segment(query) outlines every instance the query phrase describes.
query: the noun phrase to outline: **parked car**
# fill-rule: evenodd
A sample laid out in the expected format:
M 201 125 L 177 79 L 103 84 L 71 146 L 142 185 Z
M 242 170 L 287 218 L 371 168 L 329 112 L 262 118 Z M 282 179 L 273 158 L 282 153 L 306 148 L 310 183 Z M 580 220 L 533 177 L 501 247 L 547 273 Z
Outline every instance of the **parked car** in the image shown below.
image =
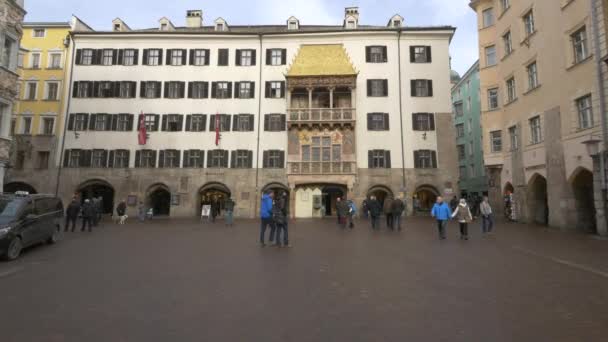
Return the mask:
M 51 195 L 31 195 L 27 193 L 18 192 L 14 194 L 0 194 L 0 254 L 4 259 L 11 260 L 17 259 L 20 256 L 22 249 L 42 242 L 46 242 L 52 244 L 57 242 L 61 234 L 61 227 L 63 223 L 64 209 L 62 202 L 59 198 Z

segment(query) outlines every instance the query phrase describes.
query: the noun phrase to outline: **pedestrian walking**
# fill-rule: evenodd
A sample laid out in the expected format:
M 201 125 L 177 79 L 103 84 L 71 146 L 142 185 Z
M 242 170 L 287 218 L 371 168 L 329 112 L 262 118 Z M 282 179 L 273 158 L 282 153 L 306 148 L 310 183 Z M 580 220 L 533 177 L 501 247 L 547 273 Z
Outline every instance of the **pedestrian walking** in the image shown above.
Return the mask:
M 272 209 L 273 215 L 273 222 L 276 228 L 276 241 L 275 245 L 279 247 L 292 247 L 289 243 L 288 226 L 288 209 L 287 192 L 282 192 L 278 199 L 275 200 L 275 204 Z M 281 243 L 281 233 L 283 235 L 283 239 Z
M 146 217 L 146 212 L 144 204 L 140 200 L 138 207 L 138 218 L 140 222 L 144 222 Z
M 93 221 L 97 213 L 95 207 L 93 203 L 90 199 L 86 199 L 81 209 L 82 213 L 82 220 L 81 233 L 82 231 L 83 233 L 88 225 L 88 231 L 92 233 L 92 229 Z
M 493 228 L 494 223 L 493 220 L 493 214 L 492 209 L 489 203 L 488 197 L 484 196 L 482 202 L 480 206 L 480 212 L 482 219 L 482 232 L 485 233 L 491 233 Z
M 350 200 L 347 201 L 348 209 L 348 218 L 349 222 L 348 224 L 350 229 L 353 229 L 354 227 L 354 218 L 357 212 L 357 209 L 354 201 Z
M 104 212 L 104 208 L 103 197 L 101 196 L 99 196 L 97 202 L 97 223 L 98 223 L 102 220 L 102 216 Z
M 365 219 L 368 219 L 369 215 L 368 201 L 369 201 L 367 197 L 362 201 L 361 210 Z
M 268 226 L 271 226 L 271 230 L 270 243 L 274 240 L 275 227 L 273 221 L 273 211 L 272 213 L 273 205 L 273 201 L 274 193 L 271 191 L 266 192 L 268 193 L 263 194 L 261 201 L 260 210 L 261 225 L 260 236 L 260 243 L 262 247 L 266 247 L 265 240 L 265 233 Z
M 446 229 L 447 223 L 451 216 L 451 212 L 450 208 L 447 203 L 444 202 L 442 196 L 438 196 L 436 202 L 431 211 L 431 215 L 435 218 L 437 222 L 437 226 L 440 240 L 446 240 Z
M 405 202 L 401 199 L 403 198 L 402 196 L 398 196 L 395 200 L 393 200 L 391 208 L 392 213 L 393 223 L 392 229 L 394 230 L 396 225 L 397 230 L 401 231 L 401 218 L 405 209 Z
M 66 209 L 66 221 L 64 229 L 65 232 L 67 232 L 71 222 L 71 232 L 75 232 L 76 222 L 81 209 L 81 207 L 76 198 L 73 198 L 72 200 Z
M 413 210 L 413 216 L 416 216 L 420 207 L 420 202 L 417 196 L 415 195 L 413 198 L 412 202 Z
M 456 217 L 459 223 L 460 228 L 461 240 L 468 240 L 468 223 L 473 220 L 470 208 L 465 199 L 461 199 L 459 204 L 457 208 L 451 216 L 452 218 Z
M 226 227 L 227 226 L 233 226 L 233 215 L 234 209 L 236 202 L 229 197 L 225 202 L 225 215 L 224 213 Z
M 371 196 L 370 201 L 369 199 L 368 205 L 371 223 L 372 230 L 379 229 L 379 218 L 382 212 L 382 208 L 375 196 Z
M 215 222 L 215 220 L 218 214 L 219 210 L 219 204 L 216 198 L 213 198 L 211 202 L 211 222 Z
M 119 222 L 120 225 L 124 225 L 126 221 L 127 217 L 128 219 L 126 212 L 127 208 L 126 203 L 124 200 L 117 205 L 116 212 Z
M 338 223 L 340 227 L 340 228 L 345 229 L 347 224 L 347 217 L 349 213 L 349 210 L 348 205 L 345 200 L 342 200 L 339 196 L 337 199 L 336 208 L 338 219 Z
M 384 201 L 383 206 L 383 212 L 386 217 L 386 224 L 387 228 L 393 230 L 393 221 L 392 208 L 393 200 L 391 197 L 387 197 Z

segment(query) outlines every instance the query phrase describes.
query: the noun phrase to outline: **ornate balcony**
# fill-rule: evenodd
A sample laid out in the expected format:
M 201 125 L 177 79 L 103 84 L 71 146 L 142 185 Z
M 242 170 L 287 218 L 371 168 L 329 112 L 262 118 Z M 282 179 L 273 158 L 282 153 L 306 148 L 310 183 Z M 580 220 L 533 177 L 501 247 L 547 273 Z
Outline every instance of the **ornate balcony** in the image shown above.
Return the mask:
M 350 126 L 354 127 L 355 125 L 356 110 L 353 108 L 293 108 L 287 110 L 288 114 L 287 119 L 289 127 L 296 126 L 296 127 L 303 126 L 327 125 L 332 126 L 336 125 L 339 126 Z
M 288 173 L 292 175 L 328 175 L 332 174 L 347 175 L 352 175 L 356 173 L 356 166 L 355 162 L 288 162 Z

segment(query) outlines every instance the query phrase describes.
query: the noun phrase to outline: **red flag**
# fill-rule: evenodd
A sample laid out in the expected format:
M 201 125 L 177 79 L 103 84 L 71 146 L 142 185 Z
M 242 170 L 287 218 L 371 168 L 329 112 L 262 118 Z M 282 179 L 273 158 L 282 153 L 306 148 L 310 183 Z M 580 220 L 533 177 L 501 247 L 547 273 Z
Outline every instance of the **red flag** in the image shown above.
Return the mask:
M 215 145 L 218 146 L 219 146 L 221 138 L 220 130 L 221 126 L 220 114 L 218 113 L 216 113 L 215 120 L 215 132 L 216 130 Z
M 147 134 L 145 120 L 145 116 L 143 112 L 142 112 L 139 117 L 139 121 L 138 138 L 139 145 L 146 145 L 147 141 Z

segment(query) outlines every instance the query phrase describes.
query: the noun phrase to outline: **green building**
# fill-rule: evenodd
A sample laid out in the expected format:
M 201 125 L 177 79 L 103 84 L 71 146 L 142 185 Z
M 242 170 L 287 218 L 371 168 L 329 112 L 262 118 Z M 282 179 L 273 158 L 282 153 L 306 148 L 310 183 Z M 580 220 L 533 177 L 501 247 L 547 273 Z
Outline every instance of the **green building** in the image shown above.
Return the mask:
M 487 195 L 488 187 L 484 164 L 482 145 L 481 110 L 480 101 L 480 91 L 479 60 L 462 76 L 463 77 L 452 86 L 452 99 L 453 109 L 460 177 L 459 186 L 462 197 Z

